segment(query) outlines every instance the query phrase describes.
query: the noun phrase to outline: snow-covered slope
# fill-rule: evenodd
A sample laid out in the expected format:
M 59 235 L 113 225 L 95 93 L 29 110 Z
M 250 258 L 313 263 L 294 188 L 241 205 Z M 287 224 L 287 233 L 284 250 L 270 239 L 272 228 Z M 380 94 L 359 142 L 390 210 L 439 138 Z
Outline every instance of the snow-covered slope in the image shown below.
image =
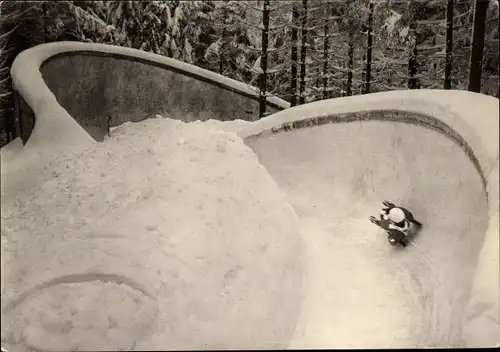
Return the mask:
M 42 350 L 47 351 L 91 350 L 150 350 L 206 348 L 221 349 L 242 347 L 263 348 L 284 348 L 293 334 L 300 308 L 302 271 L 301 239 L 297 230 L 296 217 L 275 183 L 258 161 L 254 153 L 234 134 L 212 131 L 201 123 L 186 124 L 168 119 L 150 119 L 138 124 L 125 124 L 114 130 L 111 138 L 79 153 L 62 151 L 45 155 L 37 169 L 31 169 L 22 153 L 2 164 L 2 346 L 12 351 Z
M 156 119 L 117 129 L 104 144 L 89 143 L 81 130 L 74 130 L 81 149 L 69 149 L 72 140 L 61 139 L 56 147 L 37 145 L 36 139 L 18 153 L 12 148 L 10 159 L 2 164 L 2 234 L 2 302 L 2 329 L 29 316 L 28 322 L 13 328 L 14 336 L 43 349 L 55 350 L 72 347 L 133 346 L 137 349 L 255 347 L 340 347 L 492 346 L 499 342 L 498 305 L 498 99 L 466 92 L 421 90 L 385 93 L 323 101 L 292 108 L 254 123 L 238 121 L 184 124 Z M 384 198 L 407 205 L 426 226 L 406 252 L 389 246 L 383 233 L 368 221 L 369 215 L 376 215 Z M 282 124 L 322 117 L 337 122 L 350 121 L 275 133 Z M 217 133 L 217 129 L 238 133 L 257 155 L 253 154 L 234 134 Z M 431 129 L 431 125 L 455 137 L 455 142 Z M 105 310 L 75 309 L 107 305 Z M 119 311 L 109 302 L 123 302 Z

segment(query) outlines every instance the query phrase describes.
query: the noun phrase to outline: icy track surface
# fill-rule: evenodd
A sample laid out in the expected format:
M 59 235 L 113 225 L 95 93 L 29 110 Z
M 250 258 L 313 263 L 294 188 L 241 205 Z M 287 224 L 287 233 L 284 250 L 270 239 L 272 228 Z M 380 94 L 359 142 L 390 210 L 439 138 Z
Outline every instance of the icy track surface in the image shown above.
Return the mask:
M 291 348 L 378 348 L 445 347 L 461 345 L 461 323 L 477 259 L 488 221 L 487 205 L 480 177 L 465 153 L 452 140 L 441 134 L 425 128 L 401 123 L 369 121 L 323 125 L 263 136 L 248 143 L 287 196 L 299 218 L 306 248 L 306 301 Z M 384 199 L 405 205 L 425 227 L 407 249 L 389 246 L 386 233 L 367 220 L 369 215 L 377 216 Z

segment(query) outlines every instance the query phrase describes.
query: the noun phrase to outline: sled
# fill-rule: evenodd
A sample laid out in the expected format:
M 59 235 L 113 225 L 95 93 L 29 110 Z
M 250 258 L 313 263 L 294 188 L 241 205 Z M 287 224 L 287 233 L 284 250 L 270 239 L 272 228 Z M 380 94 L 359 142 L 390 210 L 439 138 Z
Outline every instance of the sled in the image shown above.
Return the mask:
M 387 232 L 388 236 L 388 242 L 393 246 L 400 245 L 404 247 L 406 247 L 408 243 L 406 239 L 407 237 L 403 232 L 393 229 L 389 229 L 389 220 L 380 219 L 374 218 L 376 217 L 370 216 L 370 221 L 381 228 Z

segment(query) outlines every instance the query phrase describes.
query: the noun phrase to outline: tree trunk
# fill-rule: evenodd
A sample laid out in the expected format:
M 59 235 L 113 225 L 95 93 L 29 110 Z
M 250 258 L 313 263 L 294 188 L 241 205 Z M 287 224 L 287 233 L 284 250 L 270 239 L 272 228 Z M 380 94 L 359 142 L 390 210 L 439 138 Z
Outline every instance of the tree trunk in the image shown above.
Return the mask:
M 323 53 L 323 99 L 328 98 L 327 90 L 328 82 L 328 61 L 329 39 L 329 17 L 330 13 L 329 8 L 330 3 L 326 3 L 326 14 L 324 22 L 324 30 Z
M 474 13 L 472 37 L 472 45 L 470 57 L 469 77 L 468 90 L 479 93 L 481 89 L 481 81 L 482 67 L 484 44 L 485 21 L 486 17 L 486 11 L 488 7 L 488 0 L 476 0 L 474 6 Z
M 418 44 L 418 34 L 416 30 L 416 16 L 421 14 L 415 12 L 417 11 L 416 6 L 413 2 L 409 2 L 407 8 L 409 19 L 409 33 L 413 36 L 413 40 L 411 44 L 410 52 L 408 60 L 408 79 L 407 83 L 409 89 L 417 89 L 418 81 L 416 77 L 415 77 L 418 72 L 417 48 Z
M 259 95 L 259 118 L 262 118 L 265 114 L 266 110 L 267 72 L 267 57 L 268 43 L 269 21 L 269 14 L 270 0 L 264 0 L 263 9 L 263 18 L 262 41 L 262 46 L 260 66 L 261 66 L 262 72 L 260 75 L 260 79 L 259 86 L 260 90 Z
M 372 57 L 372 43 L 373 37 L 372 39 L 373 31 L 373 13 L 374 5 L 370 1 L 369 8 L 368 26 L 367 33 L 367 46 L 366 61 L 365 78 L 365 82 L 364 93 L 366 94 L 370 92 L 371 73 Z
M 291 76 L 290 83 L 291 81 L 290 90 L 290 100 L 291 106 L 295 106 L 297 103 L 297 60 L 298 32 L 298 28 L 297 28 L 299 16 L 299 12 L 297 6 L 294 5 L 292 11 L 292 20 L 291 43 Z
M 367 83 L 366 76 L 366 66 L 365 66 L 362 71 L 362 82 L 364 82 L 365 83 L 361 85 L 360 90 L 360 94 L 365 94 L 366 86 L 366 81 Z M 366 55 L 363 55 L 363 62 L 366 62 Z
M 174 16 L 176 8 L 180 5 L 180 1 L 176 0 L 172 3 L 171 15 Z M 132 4 L 136 4 L 140 6 L 140 10 L 137 12 L 142 13 L 145 11 L 144 5 L 145 7 L 147 4 L 146 2 L 132 2 Z M 172 49 L 171 50 L 171 45 L 169 44 L 167 52 L 167 57 L 174 57 L 174 53 Z M 140 35 L 144 38 L 140 41 L 142 42 L 145 40 L 145 36 L 144 32 L 145 32 L 143 28 L 141 28 L 141 30 L 142 34 Z M 170 39 L 173 40 L 173 39 L 174 38 Z
M 352 93 L 352 88 L 353 72 L 354 50 L 353 43 L 354 37 L 352 31 L 349 32 L 348 54 L 348 71 L 347 76 L 346 95 L 351 97 Z
M 415 77 L 418 71 L 417 52 L 417 44 L 416 37 L 413 43 L 413 49 L 409 59 L 408 66 L 408 72 L 409 76 L 408 83 L 408 88 L 411 89 L 417 89 L 418 87 L 418 81 L 416 77 Z
M 448 0 L 447 7 L 447 20 L 446 43 L 446 59 L 445 72 L 444 89 L 451 89 L 452 62 L 453 42 L 453 32 L 454 6 L 454 0 Z
M 223 75 L 224 51 L 225 43 L 225 39 L 227 34 L 226 30 L 227 14 L 225 9 L 223 7 L 223 24 L 224 24 L 222 32 L 222 37 L 221 39 L 222 41 L 219 54 L 219 74 Z
M 308 32 L 307 27 L 307 23 L 308 5 L 307 0 L 303 0 L 303 12 L 301 28 L 301 32 L 302 36 L 301 40 L 300 75 L 299 98 L 299 104 L 304 104 L 305 100 L 304 91 L 305 93 L 305 87 L 306 65 L 306 54 L 307 34 Z
M 320 86 L 320 80 L 321 70 L 319 66 L 317 66 L 316 71 L 316 82 L 315 86 L 318 90 Z

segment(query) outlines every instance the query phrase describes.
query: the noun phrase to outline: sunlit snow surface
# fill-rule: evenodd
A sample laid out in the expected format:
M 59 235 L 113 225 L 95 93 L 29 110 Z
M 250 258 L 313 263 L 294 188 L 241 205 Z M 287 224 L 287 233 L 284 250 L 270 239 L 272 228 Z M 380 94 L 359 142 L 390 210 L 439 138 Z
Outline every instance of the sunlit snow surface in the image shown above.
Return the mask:
M 253 127 L 241 121 L 224 123 L 214 122 L 185 124 L 167 119 L 151 119 L 137 124 L 125 124 L 112 131 L 112 138 L 79 154 L 55 153 L 47 164 L 23 161 L 18 140 L 2 151 L 2 314 L 2 339 L 9 333 L 9 341 L 23 341 L 20 345 L 45 350 L 134 348 L 139 349 L 260 348 L 283 346 L 294 348 L 383 348 L 463 346 L 462 323 L 476 264 L 488 223 L 488 212 L 480 177 L 465 153 L 450 139 L 426 128 L 399 123 L 374 121 L 327 125 L 247 139 L 247 148 L 235 134 L 214 130 L 220 127 L 247 137 Z M 384 199 L 405 204 L 424 225 L 424 230 L 405 251 L 390 246 L 383 232 L 370 223 L 367 217 L 377 214 Z M 270 341 L 275 335 L 270 318 L 282 319 L 282 341 Z M 261 321 L 260 331 L 242 331 L 242 327 Z M 3 302 L 23 302 L 17 311 Z M 50 282 L 50 286 L 33 288 L 34 284 Z M 371 100 L 382 105 L 384 101 L 377 96 Z M 86 273 L 114 273 L 105 277 Z M 290 266 L 290 256 L 296 256 L 295 266 Z M 277 117 L 259 125 L 276 123 Z
M 12 156 L 2 166 L 2 339 L 16 352 L 26 345 L 38 350 L 62 351 L 75 350 L 131 350 L 206 348 L 227 348 L 233 346 L 280 347 L 291 337 L 299 311 L 301 280 L 300 259 L 301 239 L 295 225 L 295 215 L 284 199 L 277 185 L 258 162 L 256 156 L 236 135 L 220 131 L 212 131 L 201 123 L 185 124 L 171 119 L 151 119 L 136 124 L 128 123 L 114 130 L 111 138 L 80 153 L 72 154 L 62 152 L 53 155 L 45 165 L 37 164 L 35 170 L 29 170 L 12 146 L 5 151 Z M 260 323 L 271 320 L 278 332 Z
M 416 346 L 452 346 L 461 344 L 461 321 L 477 258 L 488 223 L 487 204 L 479 175 L 465 153 L 446 136 L 428 129 L 402 123 L 369 121 L 361 123 L 333 124 L 263 136 L 249 143 L 286 195 L 301 220 L 301 229 L 306 239 L 308 296 L 292 347 L 305 348 L 312 346 L 326 348 L 400 348 Z M 385 199 L 408 207 L 425 227 L 407 249 L 390 247 L 385 233 L 368 221 L 368 216 L 377 215 Z

